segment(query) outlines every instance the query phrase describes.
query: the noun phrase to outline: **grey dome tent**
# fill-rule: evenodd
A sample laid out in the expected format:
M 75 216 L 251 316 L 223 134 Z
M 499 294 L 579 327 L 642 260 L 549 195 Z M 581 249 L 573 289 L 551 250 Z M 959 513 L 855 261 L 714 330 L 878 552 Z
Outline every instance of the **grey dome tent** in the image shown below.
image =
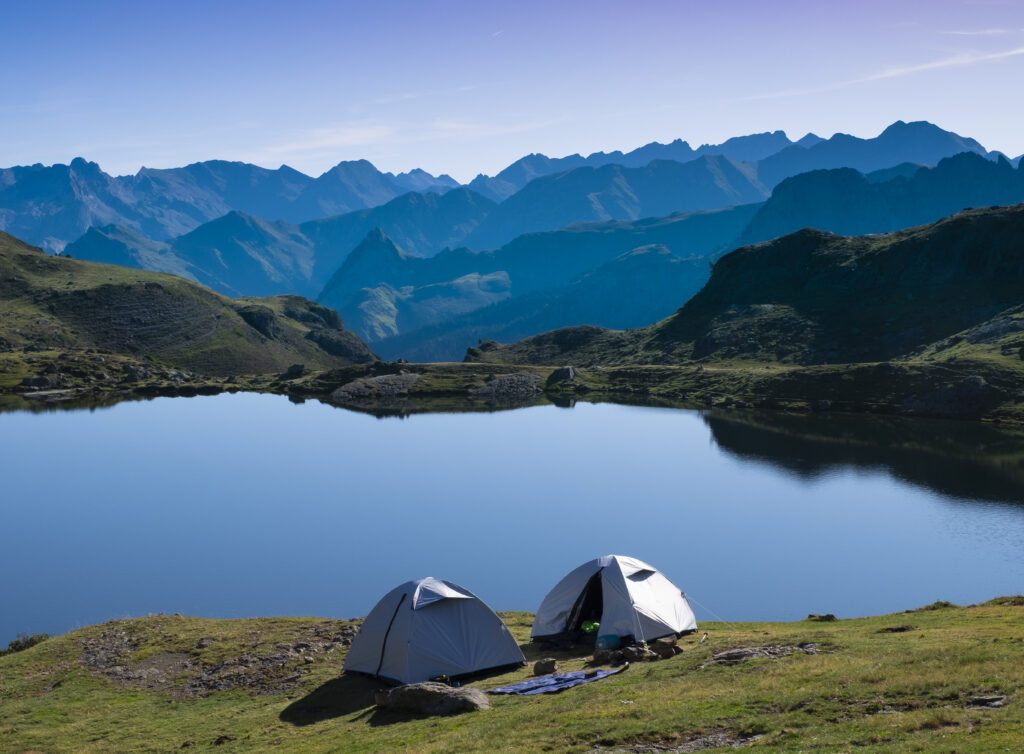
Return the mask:
M 517 643 L 499 617 L 482 601 L 466 589 L 450 582 L 428 577 L 405 583 L 385 595 L 367 616 L 352 644 L 344 664 L 344 672 L 359 673 L 399 683 L 417 683 L 443 675 L 457 677 L 502 667 L 525 664 L 525 658 Z
M 583 622 L 597 620 L 600 624 L 599 635 L 632 636 L 638 642 L 696 631 L 697 625 L 694 615 L 682 591 L 655 568 L 639 560 L 627 556 L 607 555 L 585 563 L 569 573 L 546 596 L 537 612 L 531 634 L 533 638 L 538 640 L 578 636 Z

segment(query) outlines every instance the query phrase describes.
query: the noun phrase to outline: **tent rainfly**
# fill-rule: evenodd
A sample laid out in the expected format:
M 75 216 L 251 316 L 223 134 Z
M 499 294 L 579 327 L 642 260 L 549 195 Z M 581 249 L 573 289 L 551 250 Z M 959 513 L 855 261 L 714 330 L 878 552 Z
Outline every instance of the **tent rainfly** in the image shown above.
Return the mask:
M 599 635 L 633 636 L 636 641 L 647 641 L 672 635 L 682 635 L 696 630 L 697 626 L 694 615 L 682 591 L 651 565 L 627 556 L 607 555 L 588 562 L 573 570 L 558 583 L 544 599 L 536 614 L 531 634 L 534 639 L 552 639 L 578 636 L 585 621 L 599 621 Z
M 417 683 L 441 676 L 457 677 L 497 668 L 525 664 L 525 658 L 517 643 L 499 617 L 480 599 L 464 588 L 450 582 L 429 577 L 405 583 L 385 595 L 367 616 L 346 657 L 343 671 L 363 674 L 399 683 Z

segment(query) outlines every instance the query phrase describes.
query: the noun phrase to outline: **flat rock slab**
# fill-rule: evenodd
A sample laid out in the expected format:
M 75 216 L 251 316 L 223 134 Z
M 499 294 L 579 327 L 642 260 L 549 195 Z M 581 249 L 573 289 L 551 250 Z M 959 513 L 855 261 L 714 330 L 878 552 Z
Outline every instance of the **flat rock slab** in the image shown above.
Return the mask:
M 796 653 L 801 653 L 811 655 L 820 653 L 820 645 L 812 643 L 802 643 L 797 645 L 773 645 L 736 648 L 717 652 L 712 657 L 712 663 L 729 664 L 734 664 L 751 659 L 759 658 L 776 659 Z
M 690 737 L 682 741 L 670 743 L 643 743 L 621 746 L 608 749 L 595 749 L 589 754 L 688 754 L 713 749 L 730 748 L 740 748 L 756 741 L 761 736 L 747 737 L 742 737 L 727 731 L 710 731 L 703 734 Z
M 346 401 L 401 397 L 406 395 L 419 379 L 419 373 L 403 373 L 401 374 L 383 375 L 357 379 L 338 388 L 330 395 L 331 399 L 341 402 Z
M 533 373 L 525 372 L 497 376 L 487 381 L 484 385 L 470 389 L 469 393 L 471 397 L 482 399 L 508 400 L 525 399 L 540 394 L 542 390 L 540 377 Z
M 455 714 L 480 710 L 490 709 L 490 702 L 486 694 L 479 689 L 467 687 L 451 687 L 443 683 L 425 682 L 399 686 L 377 696 L 377 706 L 388 711 L 411 713 L 430 716 Z

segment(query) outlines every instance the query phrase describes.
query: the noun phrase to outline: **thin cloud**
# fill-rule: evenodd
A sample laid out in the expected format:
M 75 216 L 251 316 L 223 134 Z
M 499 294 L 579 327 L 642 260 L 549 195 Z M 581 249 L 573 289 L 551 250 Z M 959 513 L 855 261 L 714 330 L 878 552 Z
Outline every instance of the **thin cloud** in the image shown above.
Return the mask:
M 385 142 L 394 137 L 396 130 L 393 126 L 380 123 L 353 123 L 310 129 L 301 132 L 288 142 L 266 146 L 259 151 L 261 159 L 252 161 L 302 159 L 316 158 L 354 147 L 365 147 Z
M 872 82 L 894 79 L 934 70 L 956 68 L 1003 60 L 1024 55 L 1024 46 L 993 53 L 964 53 L 925 63 L 906 66 L 893 67 L 865 76 L 815 87 L 795 88 L 764 93 L 737 98 L 737 101 L 760 100 L 804 96 L 834 91 Z
M 539 129 L 554 124 L 557 120 L 492 123 L 437 118 L 426 124 L 419 123 L 368 121 L 341 123 L 326 127 L 307 129 L 297 132 L 287 141 L 262 147 L 239 158 L 255 164 L 299 163 L 305 165 L 316 163 L 334 163 L 356 148 L 365 151 L 372 151 L 390 147 L 445 140 L 468 140 L 501 136 Z
M 1008 34 L 1018 30 L 999 28 L 988 28 L 990 29 L 968 30 L 951 30 L 941 31 L 940 33 L 945 35 L 974 37 L 975 36 L 998 36 Z

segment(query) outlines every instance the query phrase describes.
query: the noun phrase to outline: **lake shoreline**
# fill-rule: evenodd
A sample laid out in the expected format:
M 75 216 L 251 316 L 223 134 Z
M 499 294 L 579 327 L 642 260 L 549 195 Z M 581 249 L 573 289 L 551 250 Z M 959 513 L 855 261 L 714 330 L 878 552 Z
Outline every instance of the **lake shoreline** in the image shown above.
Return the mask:
M 315 399 L 340 407 L 384 415 L 438 411 L 490 411 L 546 403 L 569 405 L 578 400 L 695 409 L 752 409 L 795 413 L 856 414 L 938 418 L 1013 424 L 1024 424 L 1024 406 L 1016 391 L 1017 372 L 984 362 L 843 364 L 802 367 L 747 363 L 652 365 L 582 368 L 471 362 L 434 363 L 378 362 L 326 370 L 308 370 L 300 364 L 282 374 L 208 376 L 111 353 L 91 351 L 0 353 L 0 409 L 52 409 L 111 405 L 124 400 L 246 392 L 286 395 L 297 401 Z

